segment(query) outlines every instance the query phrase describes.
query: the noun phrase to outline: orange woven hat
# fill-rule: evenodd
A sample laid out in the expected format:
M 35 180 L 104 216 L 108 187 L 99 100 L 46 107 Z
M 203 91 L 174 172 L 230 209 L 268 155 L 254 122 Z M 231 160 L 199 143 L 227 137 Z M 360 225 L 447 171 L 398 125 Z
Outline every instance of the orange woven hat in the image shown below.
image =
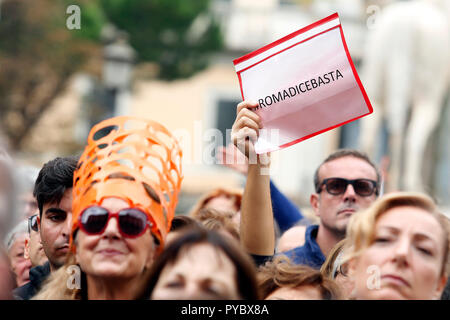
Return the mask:
M 72 236 L 79 227 L 79 218 L 84 209 L 92 205 L 99 204 L 106 198 L 111 197 L 120 198 L 129 203 L 130 207 L 137 207 L 147 213 L 149 219 L 153 224 L 151 231 L 162 244 L 169 230 L 175 211 L 182 179 L 181 163 L 182 152 L 177 141 L 166 128 L 154 121 L 122 116 L 105 120 L 94 126 L 91 130 L 88 137 L 88 144 L 79 160 L 77 169 L 74 174 L 74 179 L 72 213 Z

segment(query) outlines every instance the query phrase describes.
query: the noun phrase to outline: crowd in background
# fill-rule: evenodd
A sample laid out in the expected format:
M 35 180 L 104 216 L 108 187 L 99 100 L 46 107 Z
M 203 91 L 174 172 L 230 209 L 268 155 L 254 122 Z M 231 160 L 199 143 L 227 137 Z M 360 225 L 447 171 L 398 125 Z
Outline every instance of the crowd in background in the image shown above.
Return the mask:
M 377 167 L 365 154 L 355 150 L 338 150 L 321 162 L 311 180 L 316 190 L 310 196 L 310 204 L 316 218 L 306 216 L 280 191 L 267 174 L 261 173 L 270 166 L 270 155 L 258 155 L 255 162 L 244 165 L 226 164 L 247 176 L 245 190 L 216 189 L 203 196 L 189 213 L 174 215 L 182 182 L 182 152 L 176 140 L 164 126 L 149 120 L 116 117 L 100 123 L 92 128 L 85 150 L 80 157 L 58 157 L 46 163 L 39 169 L 17 169 L 6 150 L 0 150 L 0 234 L 4 240 L 0 253 L 0 299 L 201 299 L 235 300 L 278 299 L 301 300 L 348 299 L 448 299 L 450 223 L 429 195 L 409 192 L 382 193 L 382 177 Z M 243 102 L 237 106 L 237 116 L 232 129 L 233 147 L 249 159 L 260 127 L 260 118 L 253 112 L 254 104 Z M 141 127 L 129 129 L 125 124 L 130 120 L 141 122 Z

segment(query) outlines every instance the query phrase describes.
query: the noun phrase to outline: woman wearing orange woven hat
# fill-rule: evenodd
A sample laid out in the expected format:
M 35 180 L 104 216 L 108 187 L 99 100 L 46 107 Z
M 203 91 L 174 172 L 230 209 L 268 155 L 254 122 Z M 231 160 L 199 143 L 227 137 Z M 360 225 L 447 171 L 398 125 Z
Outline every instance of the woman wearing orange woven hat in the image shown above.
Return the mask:
M 88 144 L 79 160 L 78 167 L 74 175 L 71 251 L 68 255 L 66 264 L 52 276 L 34 299 L 137 299 L 141 297 L 148 279 L 150 267 L 156 255 L 161 251 L 173 217 L 182 179 L 181 166 L 181 151 L 177 142 L 168 130 L 156 122 L 126 117 L 116 117 L 102 122 L 93 127 L 88 138 Z

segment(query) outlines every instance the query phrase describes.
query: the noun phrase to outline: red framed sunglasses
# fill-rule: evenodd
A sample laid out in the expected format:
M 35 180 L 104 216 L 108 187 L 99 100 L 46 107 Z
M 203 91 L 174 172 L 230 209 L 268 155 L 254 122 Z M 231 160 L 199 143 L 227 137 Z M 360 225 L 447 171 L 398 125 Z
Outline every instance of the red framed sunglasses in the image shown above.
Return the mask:
M 152 228 L 153 224 L 148 218 L 147 214 L 140 209 L 136 208 L 126 208 L 114 213 L 109 211 L 105 208 L 100 206 L 90 206 L 81 213 L 79 217 L 79 224 L 81 229 L 86 233 L 90 235 L 98 235 L 104 232 L 109 221 L 112 217 L 116 217 L 121 235 L 128 238 L 133 238 L 141 236 L 145 232 L 148 227 Z

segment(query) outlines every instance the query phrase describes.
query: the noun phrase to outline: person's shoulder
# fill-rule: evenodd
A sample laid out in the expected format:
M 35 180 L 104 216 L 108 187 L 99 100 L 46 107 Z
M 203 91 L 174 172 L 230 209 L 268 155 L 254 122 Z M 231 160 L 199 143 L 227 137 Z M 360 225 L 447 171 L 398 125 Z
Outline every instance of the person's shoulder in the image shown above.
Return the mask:
M 295 262 L 299 257 L 303 257 L 305 254 L 305 249 L 304 245 L 303 245 L 296 247 L 286 251 L 277 253 L 278 256 L 284 255 L 288 257 L 290 259 Z
M 19 287 L 15 288 L 13 291 L 13 296 L 15 300 L 28 300 L 31 298 L 35 291 L 31 282 L 29 282 Z
M 269 261 L 273 258 L 273 254 L 272 256 L 268 255 L 260 255 L 252 254 L 250 255 L 253 260 L 253 261 L 257 267 L 264 265 L 267 261 Z
M 317 224 L 311 224 L 306 227 L 306 231 L 304 232 L 309 233 L 317 232 L 319 228 L 319 225 Z
M 316 238 L 318 234 L 319 226 L 320 225 L 314 224 L 307 226 L 307 227 L 305 231 L 305 244 L 310 244 L 316 242 Z
M 30 271 L 30 276 L 34 277 L 39 278 L 45 277 L 49 275 L 51 270 L 49 262 L 48 261 L 42 265 L 37 266 L 32 268 Z

